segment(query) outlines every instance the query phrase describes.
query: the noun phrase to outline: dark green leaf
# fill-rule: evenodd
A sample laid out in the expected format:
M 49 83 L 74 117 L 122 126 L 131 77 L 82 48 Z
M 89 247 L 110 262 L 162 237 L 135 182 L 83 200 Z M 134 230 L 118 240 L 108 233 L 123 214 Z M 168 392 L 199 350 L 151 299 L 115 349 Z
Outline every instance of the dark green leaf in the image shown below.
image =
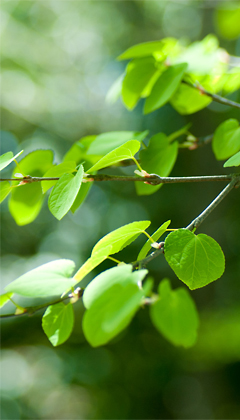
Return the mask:
M 150 96 L 146 100 L 144 108 L 144 113 L 147 114 L 161 107 L 169 101 L 176 91 L 183 77 L 187 67 L 187 64 L 183 63 L 184 64 L 180 64 L 173 66 L 169 67 L 159 78 L 153 87 Z
M 224 255 L 220 246 L 214 239 L 204 234 L 195 235 L 187 229 L 180 229 L 169 234 L 165 240 L 164 253 L 166 260 L 177 276 L 181 280 L 192 290 L 205 286 L 221 277 L 225 268 L 225 260 Z
M 63 343 L 68 339 L 71 334 L 73 328 L 74 322 L 74 317 L 73 308 L 71 303 L 66 304 L 62 303 L 57 303 L 59 304 L 49 306 L 45 312 L 42 319 L 42 327 L 50 342 L 51 342 L 54 347 Z
M 199 322 L 198 315 L 194 302 L 188 292 L 183 288 L 179 288 L 173 291 L 171 288 L 169 280 L 165 279 L 159 284 L 159 300 L 151 306 L 150 313 L 152 321 L 155 326 L 164 336 L 167 339 L 172 343 L 177 346 L 181 345 L 187 348 L 192 346 L 195 344 L 197 337 L 197 330 Z
M 81 164 L 75 176 L 71 174 L 64 174 L 57 182 L 52 191 L 49 197 L 48 205 L 51 212 L 58 220 L 62 219 L 70 209 L 74 202 L 80 189 L 83 177 L 84 171 L 83 167 Z
M 174 165 L 177 158 L 178 150 L 178 141 L 170 144 L 166 135 L 162 133 L 158 133 L 150 139 L 150 143 L 146 149 L 141 150 L 140 155 L 140 162 L 142 167 L 146 172 L 150 173 L 154 173 L 163 177 L 168 176 L 170 173 Z M 136 190 L 139 195 L 148 195 L 153 193 L 157 191 L 161 186 L 161 184 L 156 186 L 147 185 L 143 183 L 136 182 Z
M 24 274 L 14 281 L 5 287 L 5 291 L 16 293 L 23 296 L 34 297 L 44 297 L 48 296 L 59 295 L 70 289 L 70 288 L 76 284 L 75 280 L 70 277 L 75 267 L 74 261 L 62 259 L 56 260 L 40 266 Z

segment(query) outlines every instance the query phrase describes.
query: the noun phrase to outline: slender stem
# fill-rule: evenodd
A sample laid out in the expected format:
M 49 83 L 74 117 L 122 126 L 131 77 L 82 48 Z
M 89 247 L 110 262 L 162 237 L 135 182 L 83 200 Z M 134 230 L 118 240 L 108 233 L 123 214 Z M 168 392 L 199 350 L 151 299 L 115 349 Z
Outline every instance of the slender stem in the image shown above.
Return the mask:
M 89 178 L 86 178 L 85 181 L 90 182 L 114 181 L 135 182 L 145 182 L 152 185 L 166 184 L 175 183 L 200 182 L 223 181 L 231 181 L 234 175 L 240 176 L 240 174 L 237 174 L 206 176 L 176 177 L 161 177 L 156 174 L 151 174 L 147 177 L 131 176 L 115 175 L 97 174 L 95 175 L 90 175 Z M 46 181 L 55 181 L 59 180 L 59 177 L 29 177 L 17 178 L 0 178 L 0 182 L 7 181 L 17 181 L 27 183 Z
M 183 83 L 188 85 L 189 86 L 198 90 L 203 94 L 210 97 L 213 101 L 226 105 L 234 107 L 240 109 L 240 104 L 236 102 L 232 101 L 228 99 L 212 93 L 206 90 L 198 83 L 193 83 L 193 84 L 187 81 L 183 81 Z
M 232 180 L 221 192 L 210 204 L 206 209 L 189 224 L 189 225 L 185 228 L 191 231 L 194 229 L 198 228 L 200 225 L 217 206 L 228 194 L 237 184 L 239 182 L 237 177 L 236 177 L 232 179 Z

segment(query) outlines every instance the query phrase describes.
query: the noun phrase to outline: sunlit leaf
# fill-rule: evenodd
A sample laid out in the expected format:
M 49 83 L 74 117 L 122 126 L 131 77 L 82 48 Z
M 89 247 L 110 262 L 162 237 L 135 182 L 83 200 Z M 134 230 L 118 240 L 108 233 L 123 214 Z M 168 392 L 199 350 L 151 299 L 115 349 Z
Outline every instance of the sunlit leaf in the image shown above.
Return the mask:
M 8 195 L 11 191 L 11 188 L 12 190 L 10 183 L 8 181 L 4 181 L 0 183 L 0 203 L 4 201 L 4 200 Z
M 62 219 L 70 209 L 74 202 L 80 189 L 83 177 L 84 171 L 83 167 L 81 164 L 76 175 L 69 174 L 65 174 L 61 176 L 61 177 L 57 182 L 52 191 L 49 197 L 48 205 L 51 212 L 58 220 Z
M 74 143 L 65 155 L 63 159 L 63 162 L 74 161 L 78 166 L 78 164 L 83 162 L 86 158 L 86 154 L 92 142 L 96 139 L 97 135 L 90 135 L 82 138 L 78 141 Z M 88 160 L 90 160 L 90 157 L 88 157 Z
M 2 308 L 5 304 L 9 302 L 14 293 L 6 293 L 1 295 L 0 296 L 0 308 Z
M 56 166 L 51 167 L 43 176 L 48 178 L 55 177 L 60 177 L 64 174 L 67 173 L 71 173 L 75 170 L 76 166 L 76 162 L 72 161 L 68 161 L 60 164 Z M 43 193 L 44 193 L 49 189 L 56 184 L 57 181 L 42 181 L 41 184 Z
M 213 152 L 214 152 L 216 159 L 221 160 L 227 159 L 240 150 L 240 129 L 239 122 L 235 119 L 228 119 L 219 125 L 216 131 L 215 131 L 212 143 Z
M 170 102 L 173 107 L 179 114 L 184 115 L 192 114 L 208 106 L 212 102 L 211 98 L 205 95 L 201 94 L 199 90 L 193 88 L 185 84 L 181 83 L 173 96 L 170 101 Z
M 240 24 L 239 26 L 240 18 L 240 8 L 238 2 L 234 3 L 230 1 L 228 6 L 228 2 L 223 2 L 222 4 L 220 3 L 215 11 L 215 20 L 217 25 L 218 31 L 221 35 L 223 37 L 229 40 L 237 38 L 240 34 Z
M 159 300 L 150 307 L 150 313 L 152 321 L 155 326 L 163 335 L 167 339 L 173 344 L 177 346 L 181 345 L 187 348 L 192 346 L 195 344 L 197 337 L 197 330 L 199 322 L 198 315 L 194 302 L 186 289 L 180 288 L 173 290 L 171 288 L 169 280 L 165 279 L 160 283 L 158 290 L 159 292 Z
M 158 60 L 162 60 L 166 58 L 167 56 L 171 51 L 176 46 L 177 40 L 173 38 L 166 38 L 159 41 L 155 41 L 138 44 L 133 46 L 128 49 L 118 57 L 118 60 L 124 60 L 134 58 L 153 56 L 155 56 Z
M 196 235 L 187 229 L 180 229 L 170 233 L 165 240 L 164 249 L 164 253 L 166 260 L 177 276 L 181 280 L 192 290 L 205 286 L 221 277 L 225 268 L 225 260 L 224 255 L 220 246 L 214 239 L 204 234 Z
M 110 269 L 103 272 L 92 280 L 89 284 L 84 291 L 83 300 L 84 305 L 88 310 L 95 302 L 95 301 L 111 287 L 116 284 L 124 285 L 132 283 L 138 285 L 138 282 L 140 282 L 144 279 L 148 272 L 148 271 L 144 269 L 133 272 L 132 269 L 132 265 L 125 264 Z
M 24 152 L 22 150 L 14 156 L 12 152 L 8 152 L 0 156 L 0 171 L 6 167 L 15 159 Z
M 176 91 L 183 77 L 187 67 L 187 64 L 184 63 L 169 67 L 164 73 L 163 72 L 155 84 L 149 96 L 146 100 L 144 108 L 144 113 L 147 114 L 161 107 L 169 101 Z
M 79 282 L 96 267 L 108 257 L 111 253 L 112 248 L 111 244 L 103 247 L 99 247 L 99 250 L 94 253 L 80 268 L 74 276 L 75 283 Z
M 132 242 L 150 225 L 151 221 L 137 221 L 139 222 L 134 222 L 123 226 L 111 232 L 105 236 L 99 241 L 97 243 L 94 247 L 92 251 L 92 255 L 100 251 L 104 247 L 111 245 L 112 249 L 109 255 L 117 253 Z
M 151 236 L 154 242 L 157 242 L 160 237 L 166 232 L 166 230 L 171 222 L 170 220 L 162 224 Z M 144 259 L 151 248 L 151 245 L 152 243 L 149 238 L 140 251 L 137 258 L 138 261 Z
M 71 334 L 73 328 L 74 322 L 74 316 L 73 307 L 71 303 L 65 304 L 61 302 L 55 305 L 49 306 L 45 312 L 42 319 L 42 327 L 50 342 L 51 342 L 54 347 L 63 343 L 68 339 Z
M 69 277 L 72 275 L 75 265 L 73 261 L 64 259 L 60 259 L 47 263 L 36 268 L 24 274 L 14 281 L 5 287 L 6 292 L 11 292 L 16 293 L 23 296 L 34 297 L 44 297 L 48 296 L 59 295 L 63 293 L 68 289 L 75 285 L 76 281 Z
M 140 148 L 141 144 L 139 141 L 135 140 L 131 140 L 114 150 L 110 152 L 102 158 L 94 165 L 87 171 L 87 173 L 97 171 L 101 169 L 112 165 L 124 160 L 133 158 Z
M 225 167 L 240 166 L 240 152 L 238 152 L 226 161 L 223 166 Z

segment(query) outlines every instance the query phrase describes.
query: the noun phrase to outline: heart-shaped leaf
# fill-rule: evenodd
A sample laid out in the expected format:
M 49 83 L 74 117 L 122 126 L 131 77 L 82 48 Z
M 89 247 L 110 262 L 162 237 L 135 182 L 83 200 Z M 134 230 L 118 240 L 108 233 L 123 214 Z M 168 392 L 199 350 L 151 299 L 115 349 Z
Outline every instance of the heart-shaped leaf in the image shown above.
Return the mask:
M 219 125 L 217 129 L 214 134 L 212 145 L 213 151 L 215 155 L 216 159 L 221 160 L 227 159 L 240 150 L 240 131 L 239 122 L 235 119 L 228 119 Z
M 225 268 L 225 260 L 224 255 L 220 246 L 214 239 L 204 234 L 196 235 L 187 229 L 180 229 L 169 234 L 165 240 L 164 249 L 164 253 L 166 260 L 177 276 L 181 280 L 192 290 L 205 286 L 221 277 Z
M 73 308 L 71 303 L 65 304 L 61 302 L 55 305 L 49 306 L 45 312 L 42 319 L 42 327 L 49 340 L 53 346 L 57 346 L 65 342 L 69 337 L 72 331 L 74 323 L 74 317 Z

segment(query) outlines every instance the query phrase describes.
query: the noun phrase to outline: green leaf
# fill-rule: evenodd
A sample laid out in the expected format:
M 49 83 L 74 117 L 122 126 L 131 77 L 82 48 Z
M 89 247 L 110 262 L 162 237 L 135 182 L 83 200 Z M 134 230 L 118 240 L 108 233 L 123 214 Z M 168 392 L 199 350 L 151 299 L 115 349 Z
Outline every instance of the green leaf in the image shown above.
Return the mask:
M 121 146 L 117 148 L 110 152 L 102 158 L 94 165 L 87 171 L 87 173 L 97 171 L 101 169 L 112 165 L 124 160 L 133 158 L 140 148 L 141 145 L 139 141 L 135 140 L 130 140 Z
M 4 200 L 8 195 L 11 191 L 11 188 L 12 190 L 10 183 L 8 181 L 4 181 L 0 183 L 0 203 L 4 201 Z
M 171 222 L 170 220 L 169 220 L 164 223 L 155 231 L 151 237 L 155 242 L 166 232 L 166 230 Z M 149 238 L 140 251 L 137 258 L 137 261 L 144 259 L 151 248 L 151 245 L 152 243 Z
M 84 334 L 88 342 L 94 347 L 95 347 L 105 344 L 127 327 L 130 322 L 142 303 L 142 299 L 145 292 L 132 282 L 124 282 L 125 278 L 122 278 L 123 283 L 113 285 L 97 298 L 89 309 L 84 313 L 82 326 Z
M 140 159 L 141 165 L 144 170 L 149 173 L 154 173 L 160 176 L 164 177 L 169 175 L 174 165 L 177 158 L 178 150 L 178 142 L 175 142 L 169 145 L 169 141 L 166 135 L 162 133 L 158 133 L 151 138 L 147 149 L 141 150 L 140 155 Z M 153 186 L 142 183 L 137 182 L 135 183 L 137 192 L 140 195 L 148 195 L 153 193 L 157 191 L 162 185 Z
M 59 259 L 40 266 L 24 274 L 14 281 L 5 287 L 5 291 L 16 293 L 23 296 L 32 297 L 44 297 L 48 296 L 59 295 L 63 293 L 74 285 L 75 285 L 76 281 L 70 277 L 75 267 L 74 261 L 63 259 Z
M 239 122 L 235 119 L 228 119 L 219 125 L 217 129 L 214 134 L 212 145 L 213 151 L 215 155 L 216 159 L 221 160 L 227 159 L 240 150 L 240 131 Z
M 157 72 L 159 77 L 160 73 L 156 66 L 156 62 L 153 58 L 149 57 L 150 58 L 143 58 L 134 60 L 129 63 L 127 67 L 127 72 L 122 84 L 122 98 L 125 105 L 127 109 L 132 110 L 136 105 L 139 100 L 143 95 L 144 92 L 151 81 L 154 77 Z
M 238 152 L 226 161 L 223 166 L 225 167 L 240 166 L 240 152 Z
M 72 332 L 74 323 L 74 315 L 73 308 L 71 303 L 65 304 L 61 302 L 55 305 L 49 306 L 45 312 L 42 319 L 42 327 L 50 342 L 51 342 L 54 347 L 63 343 L 68 339 Z
M 16 223 L 21 226 L 32 222 L 38 215 L 41 209 L 43 201 L 43 196 L 40 183 L 29 184 L 21 185 L 16 188 L 12 188 L 12 193 L 9 202 L 9 210 Z M 35 177 L 42 177 L 53 165 L 53 152 L 50 150 L 37 150 L 30 153 L 22 159 L 19 163 L 22 173 Z M 13 176 L 20 170 L 16 167 L 13 172 Z M 18 181 L 11 183 L 17 186 Z
M 54 216 L 59 220 L 63 218 L 70 209 L 74 202 L 76 198 L 82 182 L 84 171 L 83 167 L 81 164 L 75 176 L 71 174 L 66 174 L 62 175 L 60 179 L 57 182 L 50 194 L 48 202 L 49 209 Z
M 75 212 L 85 200 L 89 192 L 89 191 L 93 184 L 92 182 L 88 182 L 86 183 L 82 183 L 81 187 L 71 208 L 71 212 L 74 213 L 76 213 Z
M 133 272 L 132 269 L 132 265 L 124 264 L 110 269 L 103 272 L 92 280 L 85 290 L 84 289 L 83 300 L 84 305 L 88 310 L 96 302 L 98 298 L 106 292 L 111 287 L 116 284 L 124 285 L 132 283 L 138 285 L 138 282 L 141 282 L 147 274 L 149 270 L 140 270 Z
M 220 246 L 214 239 L 204 234 L 195 235 L 187 229 L 180 229 L 169 234 L 165 240 L 164 249 L 164 253 L 166 260 L 177 276 L 181 280 L 192 290 L 205 286 L 221 277 L 225 268 L 225 260 L 224 255 Z
M 212 101 L 210 97 L 201 94 L 199 90 L 193 88 L 185 84 L 181 83 L 178 88 L 173 97 L 172 97 L 170 102 L 173 107 L 179 114 L 184 115 L 192 114 L 208 106 Z
M 160 296 L 159 300 L 150 307 L 150 315 L 153 323 L 157 330 L 161 332 L 165 338 L 169 340 L 173 344 L 177 346 L 182 346 L 186 348 L 193 346 L 195 344 L 197 337 L 197 330 L 199 323 L 198 314 L 193 300 L 188 292 L 183 288 L 179 288 L 173 291 L 171 288 L 170 283 L 168 279 L 163 279 L 159 286 L 159 292 Z
M 234 67 L 226 74 L 224 76 L 223 92 L 226 93 L 230 93 L 235 91 L 239 89 L 240 87 L 240 68 L 238 67 Z
M 177 40 L 173 38 L 166 38 L 159 41 L 155 41 L 138 44 L 133 46 L 128 49 L 118 57 L 118 60 L 127 60 L 127 59 L 143 57 L 154 56 L 159 60 L 164 60 L 167 56 L 174 48 L 176 46 Z
M 8 152 L 0 156 L 0 171 L 6 167 L 15 159 L 24 152 L 22 150 L 14 156 L 12 152 Z
M 55 177 L 60 177 L 64 174 L 67 173 L 71 173 L 75 170 L 76 166 L 76 162 L 74 161 L 68 161 L 52 167 L 44 174 L 44 177 L 50 177 L 48 178 Z M 50 189 L 51 187 L 55 185 L 57 181 L 42 181 L 41 184 L 43 193 L 44 193 Z
M 112 85 L 108 91 L 106 97 L 106 101 L 107 103 L 111 104 L 115 103 L 120 96 L 121 96 L 122 84 L 125 73 L 122 73 Z
M 133 140 L 137 140 L 141 142 L 148 135 L 148 131 L 141 132 L 127 131 L 119 131 L 115 132 L 109 132 L 98 135 L 94 141 L 91 144 L 87 152 L 87 156 L 92 155 L 99 155 L 103 156 L 110 152 L 119 147 L 128 141 Z
M 105 247 L 102 247 L 91 256 L 80 268 L 74 276 L 75 284 L 79 282 L 97 266 L 107 258 L 111 253 L 112 246 L 110 245 L 109 245 Z
M 150 96 L 146 100 L 144 108 L 144 113 L 147 114 L 161 107 L 169 101 L 176 91 L 183 77 L 187 67 L 187 64 L 183 63 L 169 67 L 159 78 L 153 87 Z
M 14 293 L 6 293 L 1 295 L 0 296 L 0 308 L 2 308 L 5 304 L 9 302 Z
M 240 19 L 240 8 L 238 2 L 234 3 L 230 1 L 228 6 L 228 2 L 223 2 L 225 3 L 220 4 L 215 12 L 215 19 L 217 26 L 218 31 L 221 35 L 223 37 L 230 40 L 237 38 L 240 34 L 240 27 L 239 23 Z
M 139 222 L 134 222 L 123 226 L 111 232 L 105 236 L 99 241 L 97 243 L 94 247 L 92 251 L 92 255 L 100 251 L 102 247 L 106 247 L 110 245 L 112 246 L 111 253 L 110 251 L 109 255 L 117 253 L 136 239 L 139 235 L 143 233 L 146 228 L 150 225 L 151 221 L 137 221 Z

